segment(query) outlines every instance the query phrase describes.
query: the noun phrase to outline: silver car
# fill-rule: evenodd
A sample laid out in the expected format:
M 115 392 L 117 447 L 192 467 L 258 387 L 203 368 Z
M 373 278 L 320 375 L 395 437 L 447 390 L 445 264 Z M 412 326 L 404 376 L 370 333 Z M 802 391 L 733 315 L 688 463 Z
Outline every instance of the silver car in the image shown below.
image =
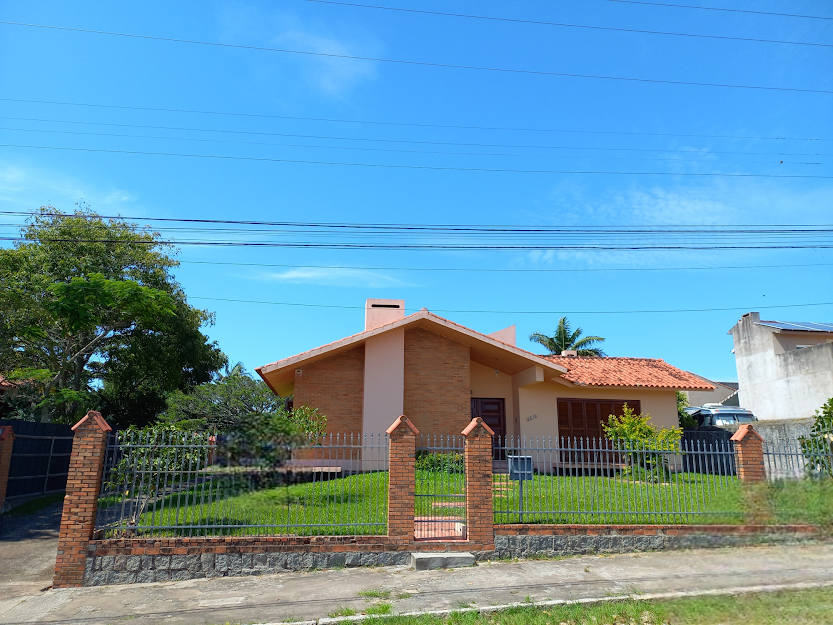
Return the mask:
M 757 419 L 751 411 L 739 407 L 707 404 L 703 406 L 690 408 L 686 411 L 697 421 L 698 427 L 709 426 L 717 426 L 738 424 L 755 422 Z

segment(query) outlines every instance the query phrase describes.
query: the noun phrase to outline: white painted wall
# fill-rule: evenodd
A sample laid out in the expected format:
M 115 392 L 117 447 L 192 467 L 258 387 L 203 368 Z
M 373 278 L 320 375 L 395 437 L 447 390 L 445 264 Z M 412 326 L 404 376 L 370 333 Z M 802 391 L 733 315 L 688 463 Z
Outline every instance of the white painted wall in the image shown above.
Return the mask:
M 828 342 L 829 336 L 820 335 L 775 334 L 771 328 L 754 324 L 759 320 L 759 313 L 748 313 L 730 331 L 734 339 L 736 363 L 740 387 L 739 402 L 741 406 L 750 410 L 761 420 L 782 419 L 797 419 L 811 417 L 833 394 L 833 342 Z M 812 348 L 796 349 L 797 344 L 815 344 Z

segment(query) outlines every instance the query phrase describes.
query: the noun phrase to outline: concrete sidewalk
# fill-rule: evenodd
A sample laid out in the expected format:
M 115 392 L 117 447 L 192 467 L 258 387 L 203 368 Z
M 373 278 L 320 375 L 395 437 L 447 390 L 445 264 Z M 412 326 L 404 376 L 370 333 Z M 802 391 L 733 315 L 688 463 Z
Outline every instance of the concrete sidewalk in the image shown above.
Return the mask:
M 109 623 L 128 619 L 137 625 L 163 622 L 190 624 L 261 623 L 319 619 L 348 606 L 360 613 L 383 599 L 365 599 L 358 594 L 363 590 L 377 590 L 388 594 L 394 613 L 485 606 L 531 600 L 598 598 L 637 593 L 660 593 L 678 591 L 719 591 L 737 587 L 829 583 L 833 576 L 833 544 L 804 544 L 799 545 L 578 557 L 556 560 L 489 562 L 462 569 L 417 572 L 404 567 L 361 568 L 250 577 L 221 578 L 149 584 L 41 591 L 12 597 L 0 582 L 0 623 Z

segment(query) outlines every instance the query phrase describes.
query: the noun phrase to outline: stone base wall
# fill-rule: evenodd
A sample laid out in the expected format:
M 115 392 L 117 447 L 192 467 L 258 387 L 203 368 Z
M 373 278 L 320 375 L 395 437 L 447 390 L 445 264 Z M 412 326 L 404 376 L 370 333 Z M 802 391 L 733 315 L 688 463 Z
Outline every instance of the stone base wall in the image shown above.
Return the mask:
M 793 543 L 821 538 L 818 528 L 808 526 L 678 526 L 506 525 L 497 526 L 493 550 L 481 550 L 466 541 L 395 544 L 382 537 L 344 537 L 328 540 L 300 539 L 287 541 L 284 537 L 238 538 L 133 539 L 92 541 L 88 552 L 84 577 L 84 586 L 176 581 L 202 578 L 246 576 L 342 567 L 408 565 L 411 551 L 472 551 L 478 560 L 640 552 L 682 549 L 727 547 L 769 543 Z

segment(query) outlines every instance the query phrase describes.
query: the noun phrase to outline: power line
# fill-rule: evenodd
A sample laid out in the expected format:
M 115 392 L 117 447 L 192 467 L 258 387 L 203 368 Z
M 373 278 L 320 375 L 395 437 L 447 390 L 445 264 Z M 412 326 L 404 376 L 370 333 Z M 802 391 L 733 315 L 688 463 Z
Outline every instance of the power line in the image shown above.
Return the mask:
M 0 144 L 1 147 L 47 150 L 74 151 L 93 153 L 102 153 L 212 159 L 301 164 L 410 170 L 441 171 L 456 171 L 500 173 L 558 174 L 573 175 L 618 175 L 708 177 L 810 179 L 833 179 L 833 176 L 818 175 L 731 173 L 707 172 L 641 172 L 590 170 L 546 170 L 440 166 L 342 162 L 298 159 L 281 159 L 277 158 L 236 156 L 126 150 L 113 150 L 93 148 L 47 146 L 14 144 Z
M 271 142 L 241 141 L 192 137 L 180 137 L 145 135 L 105 132 L 87 132 L 66 130 L 21 128 L 0 126 L 0 130 L 96 137 L 109 137 L 214 143 L 319 149 L 330 150 L 352 150 L 391 153 L 460 156 L 495 156 L 539 159 L 544 158 L 583 158 L 595 160 L 636 160 L 658 162 L 691 163 L 773 164 L 812 165 L 821 165 L 821 162 L 786 161 L 782 160 L 756 161 L 745 160 L 673 158 L 634 156 L 609 156 L 554 154 L 531 154 L 483 152 L 467 152 L 432 150 L 412 150 L 397 148 L 383 148 L 360 146 L 345 146 Z M 703 153 L 687 150 L 686 154 L 702 154 L 707 156 L 714 153 Z
M 627 233 L 644 233 L 646 230 L 621 230 L 625 228 L 649 229 L 653 233 L 669 232 L 669 228 L 689 228 L 693 230 L 675 230 L 671 232 L 687 234 L 702 232 L 725 232 L 735 235 L 746 232 L 775 232 L 774 230 L 762 231 L 761 228 L 779 228 L 778 232 L 817 232 L 817 230 L 799 230 L 799 228 L 833 228 L 833 224 L 724 224 L 710 225 L 688 224 L 665 224 L 583 225 L 544 225 L 512 224 L 431 224 L 372 222 L 308 222 L 187 218 L 84 214 L 53 212 L 10 211 L 0 210 L 2 215 L 68 217 L 90 219 L 117 219 L 189 223 L 303 227 L 399 230 L 461 231 L 488 232 L 542 232 L 561 231 L 572 234 L 580 229 L 584 232 L 609 234 L 612 228 Z M 723 230 L 727 228 L 747 228 L 750 230 Z
M 636 0 L 604 0 L 611 2 L 616 2 L 641 5 L 678 8 L 701 10 L 743 13 L 785 17 L 826 20 L 833 20 L 833 17 L 772 12 L 726 8 L 722 7 L 713 7 L 684 5 Z
M 558 273 L 613 272 L 668 271 L 724 270 L 774 268 L 778 269 L 815 267 L 820 266 L 833 266 L 833 263 L 758 265 L 707 267 L 696 267 L 608 268 L 468 268 L 458 267 L 454 268 L 444 267 L 440 268 L 424 267 L 379 267 L 332 265 L 328 266 L 314 265 L 281 264 L 263 263 L 243 263 L 212 261 L 177 260 L 179 263 L 230 266 L 241 266 L 304 269 L 320 269 L 382 271 L 458 272 L 487 273 Z
M 332 53 L 317 52 L 289 49 L 184 39 L 58 26 L 4 21 L 0 21 L 0 24 L 72 32 L 139 39 L 165 42 L 270 52 L 327 58 L 335 58 L 377 62 L 401 65 L 477 71 L 496 73 L 592 79 L 643 83 L 772 91 L 825 94 L 833 94 L 833 90 L 804 88 L 687 81 L 592 74 L 585 74 L 526 69 L 457 64 Z
M 479 147 L 588 151 L 603 151 L 684 154 L 698 154 L 707 155 L 720 154 L 749 155 L 792 156 L 831 156 L 827 153 L 761 152 L 713 150 L 706 152 L 696 149 L 669 150 L 665 149 L 597 147 L 579 146 L 559 146 L 535 144 L 520 144 L 411 140 L 384 138 L 350 137 L 331 135 L 315 135 L 291 133 L 283 133 L 188 127 L 190 126 L 165 126 L 138 124 L 124 124 L 108 122 L 97 122 L 11 116 L 0 116 L 0 119 L 23 121 L 128 128 L 232 134 L 239 135 L 268 136 L 311 139 L 424 145 Z M 142 137 L 146 135 L 118 135 Z M 281 145 L 267 143 L 264 145 Z
M 630 251 L 671 251 L 686 250 L 705 251 L 716 250 L 833 249 L 833 244 L 822 244 L 814 242 L 809 244 L 729 245 L 629 245 L 624 244 L 564 245 L 555 243 L 544 245 L 473 245 L 451 244 L 389 244 L 367 243 L 343 243 L 296 241 L 283 242 L 269 241 L 195 240 L 188 239 L 170 240 L 155 240 L 149 241 L 132 241 L 131 243 L 147 245 L 194 245 L 214 247 L 240 247 L 308 249 L 369 250 L 423 251 Z M 113 239 L 55 238 L 55 237 L 37 239 L 44 242 L 89 243 L 115 243 L 124 244 L 123 240 Z M 21 237 L 0 237 L 1 241 L 24 242 L 32 242 Z
M 824 303 L 812 303 L 781 305 L 731 307 L 709 308 L 675 309 L 618 310 L 592 311 L 569 311 L 565 310 L 549 311 L 509 310 L 504 311 L 492 310 L 473 310 L 435 309 L 431 312 L 471 314 L 529 314 L 533 315 L 598 314 L 637 314 L 660 313 L 721 312 L 729 311 L 794 308 L 833 305 L 833 301 Z M 284 306 L 319 308 L 364 310 L 365 306 L 354 306 L 281 302 L 193 296 L 189 296 L 189 299 Z M 418 312 L 418 309 L 404 309 L 408 312 Z
M 269 114 L 248 113 L 194 109 L 186 109 L 151 107 L 43 100 L 38 100 L 0 97 L 0 101 L 33 104 L 41 104 L 110 109 L 195 114 L 265 119 L 277 119 L 334 123 L 344 123 L 389 126 L 397 126 L 425 128 L 504 131 L 579 134 L 588 134 L 696 138 L 738 139 L 755 140 L 779 140 L 812 141 L 827 140 L 811 137 L 792 137 L 741 135 L 717 135 L 685 133 L 661 133 L 572 129 L 456 125 L 448 124 L 435 124 L 411 122 L 393 122 L 339 118 L 324 118 Z M 76 123 L 91 123 L 89 122 L 72 122 Z M 215 131 L 219 132 L 234 132 L 232 131 Z
M 424 10 L 376 5 L 372 5 L 332 0 L 304 0 L 310 2 L 351 7 L 438 16 L 534 25 L 620 32 L 629 33 L 727 40 L 794 45 L 804 45 L 824 47 L 833 47 L 833 44 L 740 37 L 677 32 L 634 29 L 617 27 L 608 27 L 592 25 L 514 18 Z

